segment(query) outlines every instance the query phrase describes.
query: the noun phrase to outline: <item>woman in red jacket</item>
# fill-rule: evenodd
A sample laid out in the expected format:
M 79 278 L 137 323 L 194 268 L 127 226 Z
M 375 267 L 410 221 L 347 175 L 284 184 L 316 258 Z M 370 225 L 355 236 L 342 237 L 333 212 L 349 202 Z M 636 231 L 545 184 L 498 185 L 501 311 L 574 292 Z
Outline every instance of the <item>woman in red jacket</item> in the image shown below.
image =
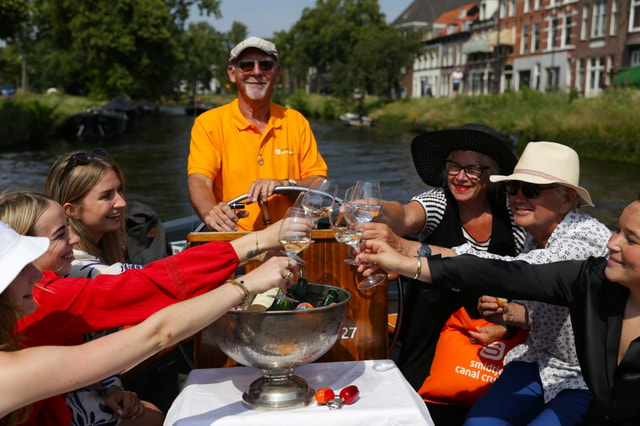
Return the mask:
M 21 344 L 28 346 L 79 344 L 86 333 L 140 322 L 153 313 L 176 302 L 201 294 L 218 287 L 233 273 L 239 264 L 245 263 L 263 249 L 275 248 L 279 245 L 277 239 L 278 227 L 274 226 L 230 242 L 215 242 L 192 248 L 149 265 L 143 269 L 132 270 L 120 275 L 104 275 L 91 279 L 68 279 L 59 277 L 67 272 L 72 260 L 72 241 L 61 206 L 50 199 L 45 209 L 6 202 L 7 193 L 0 200 L 0 219 L 11 220 L 22 234 L 46 236 L 51 242 L 47 251 L 38 261 L 47 261 L 56 271 L 45 271 L 33 291 L 34 312 L 18 321 L 18 333 L 25 337 Z M 280 265 L 279 283 L 284 286 L 293 283 L 291 269 L 297 268 L 290 259 L 278 257 L 242 277 L 245 283 L 259 281 L 255 286 L 264 285 L 276 276 L 276 265 Z M 68 424 L 68 410 L 62 398 L 58 397 L 32 406 L 29 418 L 32 424 Z M 236 287 L 237 293 L 245 293 L 243 288 L 234 284 L 225 287 Z M 0 239 L 0 253 L 5 239 Z

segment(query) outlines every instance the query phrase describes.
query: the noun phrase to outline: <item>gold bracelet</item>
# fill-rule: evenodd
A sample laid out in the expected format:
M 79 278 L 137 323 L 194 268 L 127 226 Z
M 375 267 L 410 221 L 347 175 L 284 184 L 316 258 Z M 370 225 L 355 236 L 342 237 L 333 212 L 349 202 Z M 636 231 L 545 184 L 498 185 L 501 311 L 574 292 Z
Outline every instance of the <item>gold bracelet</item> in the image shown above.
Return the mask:
M 415 275 L 412 279 L 417 280 L 419 277 L 421 273 L 422 264 L 421 257 L 422 256 L 416 256 L 417 262 L 417 270 Z
M 232 285 L 240 290 L 242 298 L 241 302 L 238 305 L 240 306 L 245 304 L 248 300 L 250 293 L 248 289 L 244 286 L 244 281 L 237 281 L 232 279 L 228 279 L 225 283 L 232 284 Z

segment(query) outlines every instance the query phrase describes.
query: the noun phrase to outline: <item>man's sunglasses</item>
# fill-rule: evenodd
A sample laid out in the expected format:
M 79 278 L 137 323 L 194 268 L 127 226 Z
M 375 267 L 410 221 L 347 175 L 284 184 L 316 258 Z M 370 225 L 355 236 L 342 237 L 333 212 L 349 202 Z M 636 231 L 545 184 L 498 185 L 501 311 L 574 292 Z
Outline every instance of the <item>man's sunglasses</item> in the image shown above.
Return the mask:
M 555 188 L 556 186 L 555 184 L 544 186 L 536 184 L 524 182 L 516 181 L 508 181 L 506 184 L 506 188 L 509 195 L 513 196 L 517 195 L 518 191 L 521 189 L 524 197 L 531 199 L 536 199 L 540 197 L 542 191 L 545 190 Z
M 86 165 L 90 163 L 94 158 L 108 158 L 108 154 L 105 150 L 100 148 L 96 148 L 88 152 L 79 152 L 74 154 L 69 158 L 65 167 L 61 175 L 60 176 L 60 180 L 64 180 L 67 174 L 76 167 L 80 165 Z
M 254 69 L 257 63 L 261 72 L 267 72 L 272 70 L 276 63 L 272 60 L 266 59 L 264 60 L 247 60 L 239 61 L 237 65 L 239 69 L 240 69 L 242 73 L 251 73 Z

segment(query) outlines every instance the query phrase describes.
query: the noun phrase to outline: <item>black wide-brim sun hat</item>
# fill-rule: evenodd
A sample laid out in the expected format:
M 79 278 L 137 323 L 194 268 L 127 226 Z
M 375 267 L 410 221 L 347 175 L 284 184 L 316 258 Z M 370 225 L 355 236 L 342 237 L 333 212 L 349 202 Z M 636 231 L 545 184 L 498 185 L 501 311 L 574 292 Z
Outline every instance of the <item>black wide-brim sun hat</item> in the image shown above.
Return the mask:
M 479 152 L 495 159 L 501 170 L 494 173 L 499 174 L 511 174 L 517 161 L 517 159 L 512 150 L 510 141 L 508 137 L 485 125 L 471 123 L 455 128 L 429 132 L 418 135 L 412 140 L 411 149 L 413 161 L 417 171 L 422 180 L 428 185 L 436 187 L 443 186 L 443 173 L 445 162 L 452 151 L 458 150 Z

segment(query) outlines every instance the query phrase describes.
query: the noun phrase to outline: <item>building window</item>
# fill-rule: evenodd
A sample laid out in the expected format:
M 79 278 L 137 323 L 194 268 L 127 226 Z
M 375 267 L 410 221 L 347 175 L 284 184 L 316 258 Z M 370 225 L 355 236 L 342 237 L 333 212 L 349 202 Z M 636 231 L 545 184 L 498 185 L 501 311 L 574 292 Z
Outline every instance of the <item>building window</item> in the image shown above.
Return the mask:
M 521 43 L 521 54 L 527 54 L 529 49 L 530 28 L 528 24 L 524 24 L 522 28 Z
M 559 26 L 558 21 L 559 23 L 559 18 L 555 17 L 551 19 L 551 26 L 549 34 L 549 40 L 548 44 L 552 50 L 559 46 L 558 45 L 558 41 L 559 37 L 558 36 Z
M 530 0 L 524 0 L 524 13 L 529 13 L 530 11 Z
M 589 88 L 593 91 L 597 91 L 601 88 L 604 77 L 603 75 L 604 69 L 603 58 L 598 57 L 598 58 L 591 58 L 590 77 Z
M 618 17 L 618 1 L 620 0 L 612 0 L 611 17 L 610 27 L 609 34 L 614 37 L 617 33 Z
M 519 71 L 519 86 L 522 87 L 531 87 L 531 71 L 529 70 L 525 70 L 523 71 Z
M 510 0 L 510 2 L 509 13 L 508 13 L 510 17 L 514 16 L 516 11 L 516 0 Z
M 576 74 L 576 87 L 580 92 L 584 92 L 585 67 L 585 60 L 586 59 L 582 58 L 578 60 L 577 66 L 578 68 Z
M 532 38 L 531 51 L 535 52 L 539 51 L 540 35 L 540 22 L 535 22 L 534 25 L 533 40 Z
M 601 37 L 605 35 L 606 23 L 607 11 L 607 7 L 608 3 L 607 0 L 602 0 L 594 3 L 591 36 L 594 37 Z
M 629 27 L 629 31 L 640 31 L 640 0 L 631 0 L 630 10 L 631 8 Z
M 557 90 L 559 87 L 559 75 L 560 67 L 550 67 L 546 69 L 546 90 L 551 91 Z
M 534 10 L 539 10 L 540 8 L 540 0 L 534 0 Z
M 639 66 L 640 64 L 640 50 L 634 50 L 630 52 L 630 66 L 634 67 L 635 66 Z
M 588 23 L 589 9 L 589 5 L 584 5 L 582 11 L 582 21 L 580 37 L 581 40 L 586 40 L 587 36 Z
M 565 24 L 563 29 L 564 33 L 563 42 L 564 40 L 563 46 L 570 46 L 571 44 L 572 22 L 572 16 L 568 15 L 570 16 L 565 16 L 564 20 Z

